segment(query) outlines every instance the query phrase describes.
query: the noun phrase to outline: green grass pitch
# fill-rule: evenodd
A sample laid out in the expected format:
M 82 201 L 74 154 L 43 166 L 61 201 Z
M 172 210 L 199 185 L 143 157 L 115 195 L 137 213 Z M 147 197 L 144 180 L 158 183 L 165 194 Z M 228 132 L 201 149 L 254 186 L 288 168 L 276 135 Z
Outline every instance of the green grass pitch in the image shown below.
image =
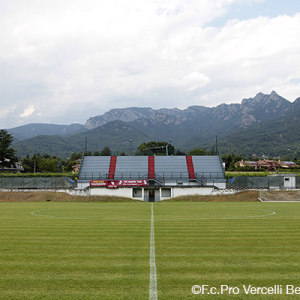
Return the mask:
M 0 299 L 131 299 L 149 299 L 149 265 L 151 210 L 151 204 L 135 202 L 80 203 L 36 202 L 16 202 L 12 203 L 0 203 Z M 158 299 L 300 299 L 300 295 L 289 296 L 283 295 L 264 295 L 250 296 L 243 293 L 236 295 L 193 295 L 191 291 L 192 286 L 205 284 L 211 286 L 227 285 L 237 287 L 250 284 L 256 286 L 291 285 L 300 286 L 300 203 L 216 202 L 162 202 L 154 204 L 155 255 L 157 272 Z

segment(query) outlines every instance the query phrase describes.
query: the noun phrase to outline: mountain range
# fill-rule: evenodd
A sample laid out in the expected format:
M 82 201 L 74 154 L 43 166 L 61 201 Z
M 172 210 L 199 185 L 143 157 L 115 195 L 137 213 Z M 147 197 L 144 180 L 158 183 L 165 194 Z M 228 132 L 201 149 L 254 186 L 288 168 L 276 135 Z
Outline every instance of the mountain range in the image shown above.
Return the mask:
M 215 107 L 191 106 L 183 110 L 177 108 L 169 109 L 164 108 L 156 110 L 149 107 L 134 107 L 119 109 L 113 109 L 99 116 L 90 117 L 85 124 L 60 125 L 52 124 L 29 124 L 7 130 L 15 136 L 14 147 L 17 151 L 17 155 L 21 157 L 35 153 L 55 155 L 66 158 L 73 152 L 84 151 L 86 138 L 89 151 L 100 151 L 104 146 L 108 146 L 116 153 L 122 151 L 129 153 L 130 148 L 134 150 L 143 142 L 154 140 L 172 141 L 173 145 L 178 149 L 186 151 L 196 148 L 210 149 L 214 147 L 216 136 L 218 136 L 220 153 L 225 153 L 231 151 L 240 154 L 249 156 L 253 154 L 267 154 L 272 156 L 297 154 L 300 150 L 300 97 L 291 102 L 274 92 L 270 94 L 258 93 L 255 97 L 242 100 L 240 104 L 222 104 Z

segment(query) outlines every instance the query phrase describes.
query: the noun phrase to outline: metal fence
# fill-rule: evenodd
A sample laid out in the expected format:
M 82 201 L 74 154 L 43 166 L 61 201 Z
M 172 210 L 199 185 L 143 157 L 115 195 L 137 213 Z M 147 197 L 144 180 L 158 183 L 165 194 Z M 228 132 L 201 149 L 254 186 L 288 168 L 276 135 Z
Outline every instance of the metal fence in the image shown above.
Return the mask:
M 283 189 L 285 188 L 284 183 L 284 177 L 282 176 L 273 176 L 259 177 L 241 176 L 237 176 L 227 181 L 227 187 L 230 188 L 242 188 L 267 189 L 272 188 Z M 294 179 L 296 179 L 296 188 L 300 188 L 300 176 L 298 176 Z
M 75 182 L 70 179 L 71 178 L 65 177 L 1 177 L 0 180 L 0 188 L 3 189 L 48 189 L 71 188 L 74 186 Z
M 300 176 L 297 176 L 296 179 L 296 188 L 299 189 L 300 189 Z

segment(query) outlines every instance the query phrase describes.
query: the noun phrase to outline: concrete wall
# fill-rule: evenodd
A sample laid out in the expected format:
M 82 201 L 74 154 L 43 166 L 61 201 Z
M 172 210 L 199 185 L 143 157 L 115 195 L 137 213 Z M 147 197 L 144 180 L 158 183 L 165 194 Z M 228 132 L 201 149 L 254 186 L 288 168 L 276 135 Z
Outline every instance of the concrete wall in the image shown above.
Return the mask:
M 164 182 L 166 187 L 172 186 L 185 187 L 199 187 L 199 183 L 186 180 L 168 180 Z M 207 185 L 212 186 L 214 186 L 220 189 L 225 189 L 226 187 L 226 180 L 220 179 L 217 179 L 213 180 L 207 180 Z M 180 185 L 178 182 L 178 181 L 182 183 Z
M 172 187 L 167 185 L 163 187 L 157 187 L 155 194 L 155 201 L 159 201 L 169 199 L 175 197 L 185 196 L 192 195 L 211 195 L 217 191 L 212 187 L 202 187 L 190 185 L 188 186 L 178 186 Z M 87 189 L 81 193 L 82 194 L 90 195 L 109 196 L 123 197 L 135 199 L 143 201 L 149 201 L 149 191 L 150 187 L 141 187 L 137 188 L 129 187 L 120 187 L 117 189 L 110 189 L 99 187 L 97 188 L 91 188 Z M 222 194 L 221 190 L 226 188 L 226 183 L 218 183 L 219 190 Z M 89 183 L 82 183 L 76 188 L 85 188 L 89 186 Z M 80 193 L 77 189 L 78 193 L 76 194 L 80 194 Z
M 215 188 L 209 187 L 190 187 L 186 188 L 182 187 L 176 187 L 168 188 L 171 189 L 171 194 L 167 191 L 168 189 L 164 187 L 165 188 L 158 188 L 156 193 L 156 197 L 158 196 L 161 200 L 168 199 L 172 197 L 176 197 L 190 195 L 211 195 Z M 149 191 L 145 190 L 144 192 L 140 191 L 133 198 L 133 188 L 120 188 L 116 189 L 96 188 L 90 188 L 90 195 L 112 196 L 123 197 L 138 199 L 143 200 L 142 195 L 144 195 L 147 199 Z
M 105 196 L 113 196 L 120 197 L 133 198 L 132 188 L 120 188 L 116 189 L 98 188 L 90 188 L 90 195 Z M 135 199 L 140 199 L 138 198 L 134 198 Z
M 172 190 L 172 197 L 186 196 L 189 195 L 209 195 L 213 192 L 214 188 L 210 187 L 185 188 L 174 187 Z
M 90 183 L 88 182 L 78 182 L 77 185 L 76 189 L 82 190 L 90 186 Z
M 219 189 L 226 189 L 226 180 L 218 180 L 212 181 L 208 180 L 207 183 L 207 185 L 209 185 L 217 187 Z M 223 181 L 225 182 L 222 182 Z

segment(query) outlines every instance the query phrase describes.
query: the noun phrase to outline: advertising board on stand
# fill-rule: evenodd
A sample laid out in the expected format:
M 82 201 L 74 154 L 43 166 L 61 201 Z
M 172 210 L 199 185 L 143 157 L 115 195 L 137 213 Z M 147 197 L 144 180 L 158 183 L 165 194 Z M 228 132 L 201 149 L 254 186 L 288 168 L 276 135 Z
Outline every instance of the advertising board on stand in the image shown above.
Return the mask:
M 90 187 L 105 187 L 109 189 L 115 189 L 119 187 L 125 187 L 144 186 L 148 186 L 148 180 L 91 180 L 90 183 Z
M 99 187 L 103 186 L 102 187 L 107 185 L 107 180 L 91 180 L 90 182 L 90 186 L 93 187 Z

